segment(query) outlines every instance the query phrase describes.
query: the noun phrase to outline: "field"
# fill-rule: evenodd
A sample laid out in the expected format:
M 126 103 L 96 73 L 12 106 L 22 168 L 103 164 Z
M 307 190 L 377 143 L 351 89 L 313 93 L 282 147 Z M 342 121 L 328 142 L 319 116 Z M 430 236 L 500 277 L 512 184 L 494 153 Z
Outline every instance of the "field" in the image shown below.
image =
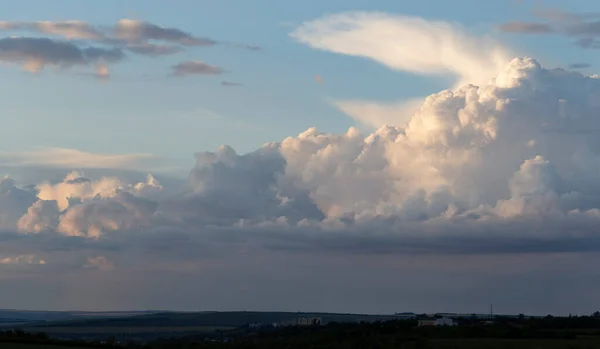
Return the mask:
M 267 312 L 214 312 L 209 313 L 163 313 L 125 318 L 97 319 L 53 322 L 25 328 L 20 337 L 3 339 L 14 343 L 0 343 L 0 349 L 67 349 L 68 340 L 74 340 L 72 349 L 86 349 L 86 342 L 106 340 L 110 337 L 123 343 L 130 341 L 151 345 L 151 349 L 199 349 L 283 348 L 294 349 L 317 348 L 339 349 L 366 348 L 437 349 L 600 349 L 600 317 L 539 318 L 525 319 L 499 319 L 494 325 L 486 325 L 474 320 L 466 320 L 458 327 L 416 327 L 416 320 L 356 323 L 364 318 L 364 315 Z M 311 315 L 321 315 L 325 321 L 346 320 L 324 326 L 267 328 L 262 330 L 244 328 L 242 325 L 255 322 L 271 323 Z M 50 338 L 35 334 L 44 331 Z M 108 344 L 97 348 L 113 348 Z
M 88 349 L 90 348 L 80 347 L 54 345 L 30 344 L 14 343 L 0 343 L 0 347 L 3 349 Z
M 236 327 L 218 326 L 134 326 L 116 326 L 94 327 L 61 326 L 55 327 L 42 327 L 24 328 L 25 332 L 43 332 L 49 335 L 58 334 L 105 334 L 109 335 L 116 334 L 131 334 L 156 333 L 199 332 L 209 332 L 231 330 Z
M 441 339 L 439 340 L 428 340 L 424 348 L 431 349 L 522 349 L 595 349 L 600 348 L 600 340 L 596 339 L 557 340 L 552 339 Z M 407 347 L 407 349 L 419 348 L 419 346 L 415 341 L 413 348 Z

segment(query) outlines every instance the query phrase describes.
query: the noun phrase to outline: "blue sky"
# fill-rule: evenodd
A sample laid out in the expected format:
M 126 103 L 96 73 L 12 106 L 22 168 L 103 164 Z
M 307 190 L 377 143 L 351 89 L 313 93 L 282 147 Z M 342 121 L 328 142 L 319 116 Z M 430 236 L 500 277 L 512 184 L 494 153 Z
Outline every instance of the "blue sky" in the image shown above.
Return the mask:
M 129 58 L 112 68 L 110 81 L 102 83 L 85 76 L 52 72 L 49 68 L 37 77 L 10 66 L 0 67 L 4 100 L 1 113 L 5 127 L 0 135 L 0 148 L 7 152 L 41 147 L 62 147 L 102 153 L 150 153 L 191 163 L 193 152 L 214 149 L 221 144 L 230 144 L 240 152 L 250 151 L 264 143 L 295 135 L 312 126 L 326 132 L 343 132 L 355 123 L 327 102 L 330 98 L 392 101 L 427 95 L 448 87 L 452 80 L 443 76 L 425 77 L 391 70 L 370 60 L 314 50 L 291 39 L 288 34 L 302 23 L 322 16 L 350 10 L 380 11 L 462 23 L 472 33 L 491 34 L 520 54 L 530 55 L 551 66 L 564 66 L 573 63 L 597 61 L 598 51 L 575 48 L 566 38 L 547 36 L 523 36 L 497 33 L 495 26 L 506 21 L 535 19 L 530 13 L 534 2 L 465 0 L 457 1 L 370 1 L 344 0 L 292 2 L 272 0 L 242 1 L 190 0 L 173 2 L 159 1 L 105 1 L 101 3 L 67 0 L 52 3 L 29 0 L 4 5 L 3 16 L 5 20 L 18 21 L 79 19 L 95 25 L 110 25 L 125 17 L 147 21 L 161 26 L 178 28 L 198 36 L 205 36 L 221 41 L 263 46 L 263 51 L 244 51 L 225 46 L 194 48 L 181 53 L 156 59 L 141 57 Z M 225 75 L 175 78 L 167 76 L 169 66 L 190 59 L 199 59 L 227 70 Z M 542 7 L 559 7 L 566 11 L 595 11 L 590 1 L 570 1 L 567 7 L 562 1 L 543 1 Z M 244 87 L 226 88 L 219 85 L 223 80 L 242 83 Z M 323 77 L 324 84 L 314 83 L 315 73 Z

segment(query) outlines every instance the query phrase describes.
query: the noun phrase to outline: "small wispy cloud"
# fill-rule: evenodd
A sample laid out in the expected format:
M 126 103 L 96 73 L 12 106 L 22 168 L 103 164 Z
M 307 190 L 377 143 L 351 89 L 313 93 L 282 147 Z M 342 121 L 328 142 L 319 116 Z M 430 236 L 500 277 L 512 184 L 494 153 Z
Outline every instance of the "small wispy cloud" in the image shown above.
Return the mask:
M 539 22 L 525 22 L 513 21 L 502 24 L 498 26 L 499 30 L 506 33 L 523 34 L 551 34 L 560 35 L 569 38 L 574 38 L 573 44 L 585 49 L 600 49 L 600 13 L 596 12 L 572 13 L 560 9 L 546 8 L 538 8 L 531 12 L 535 16 L 547 21 L 543 23 Z
M 83 267 L 90 269 L 94 269 L 102 271 L 108 271 L 114 269 L 114 264 L 104 256 L 100 256 L 96 257 L 92 257 L 88 258 L 86 263 Z
M 222 68 L 208 64 L 202 61 L 197 60 L 193 61 L 185 61 L 172 66 L 171 68 L 173 76 L 177 76 L 202 75 L 219 75 L 225 72 Z
M 101 168 L 136 169 L 149 167 L 152 162 L 157 160 L 157 157 L 151 154 L 109 154 L 93 153 L 74 149 L 53 147 L 55 148 L 44 148 L 30 151 L 16 152 L 0 152 L 0 164 L 7 166 L 17 166 L 21 167 L 32 166 L 41 166 L 57 168 Z
M 500 25 L 499 28 L 502 32 L 513 33 L 541 34 L 553 33 L 554 29 L 551 25 L 543 23 L 527 22 L 520 22 L 515 21 L 506 23 Z
M 19 265 L 23 264 L 28 265 L 45 265 L 46 261 L 41 259 L 37 259 L 35 255 L 16 255 L 18 256 L 10 257 L 6 257 L 0 258 L 0 265 Z
M 570 65 L 569 64 L 569 68 L 574 69 L 583 69 L 591 67 L 591 64 L 585 63 L 574 63 Z
M 227 87 L 235 87 L 244 86 L 244 84 L 235 82 L 223 81 L 222 81 L 221 85 Z
M 73 20 L 69 20 L 67 21 L 34 21 L 30 22 L 22 21 L 0 21 L 0 30 L 9 31 L 9 30 L 20 31 L 28 31 L 36 33 L 63 37 L 70 40 L 80 39 L 81 40 L 85 40 L 106 41 L 108 38 L 102 31 L 83 21 Z
M 251 51 L 259 51 L 263 49 L 262 47 L 256 45 L 237 43 L 230 43 L 229 45 L 233 47 L 239 48 Z
M 141 55 L 145 55 L 154 57 L 174 54 L 183 51 L 182 47 L 174 45 L 170 45 L 160 44 L 144 43 L 142 44 L 131 44 L 126 47 L 131 52 Z
M 214 39 L 195 36 L 189 33 L 177 28 L 162 27 L 151 23 L 137 20 L 127 19 L 123 19 L 118 21 L 114 29 L 115 37 L 131 43 L 135 43 L 146 42 L 150 40 L 156 40 L 175 43 L 186 46 L 211 46 L 217 43 Z

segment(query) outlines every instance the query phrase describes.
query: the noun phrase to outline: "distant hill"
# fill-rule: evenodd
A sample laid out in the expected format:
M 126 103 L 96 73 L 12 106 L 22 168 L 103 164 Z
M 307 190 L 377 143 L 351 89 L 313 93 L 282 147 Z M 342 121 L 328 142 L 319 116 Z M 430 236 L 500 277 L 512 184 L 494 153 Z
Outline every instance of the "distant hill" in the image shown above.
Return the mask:
M 302 317 L 314 316 L 322 319 L 323 323 L 334 322 L 359 322 L 363 321 L 370 322 L 380 320 L 386 320 L 399 319 L 400 315 L 384 315 L 380 316 L 374 315 L 341 314 L 323 313 L 269 312 L 237 311 L 239 312 L 211 312 L 189 313 L 167 312 L 126 317 L 115 317 L 99 319 L 91 319 L 63 321 L 51 323 L 41 324 L 41 327 L 65 326 L 82 328 L 87 327 L 121 327 L 125 328 L 132 327 L 184 327 L 197 326 L 202 327 L 211 326 L 238 327 L 253 323 L 269 324 L 293 320 Z
M 163 312 L 151 314 L 136 314 L 128 316 L 113 316 L 100 318 L 88 316 L 83 318 L 71 314 L 65 315 L 54 321 L 48 321 L 24 323 L 22 327 L 28 332 L 44 332 L 56 337 L 65 338 L 83 338 L 102 337 L 102 335 L 141 335 L 148 336 L 152 334 L 158 336 L 166 334 L 179 335 L 186 333 L 210 332 L 232 330 L 243 327 L 249 324 L 258 323 L 267 325 L 277 323 L 294 323 L 301 317 L 320 317 L 323 324 L 334 322 L 365 322 L 384 321 L 405 318 L 399 315 L 384 315 L 380 316 L 372 315 L 320 313 L 272 312 L 254 312 L 250 311 L 220 312 Z
M 348 323 L 353 322 L 366 322 L 383 321 L 407 318 L 402 315 L 374 315 L 318 313 L 282 312 L 264 312 L 242 311 L 222 312 L 213 311 L 209 312 L 158 312 L 154 313 L 140 312 L 111 312 L 105 313 L 71 312 L 19 312 L 12 314 L 25 321 L 4 325 L 0 322 L 0 327 L 9 328 L 21 328 L 27 332 L 34 333 L 43 332 L 54 338 L 67 339 L 95 340 L 112 337 L 130 340 L 145 341 L 158 338 L 173 337 L 178 337 L 203 333 L 208 334 L 214 334 L 225 331 L 229 333 L 241 330 L 247 325 L 257 323 L 266 325 L 275 324 L 293 324 L 301 317 L 320 317 L 323 324 L 334 322 Z M 5 312 L 6 320 L 11 312 Z
M 19 324 L 30 324 L 51 322 L 70 321 L 85 319 L 113 318 L 118 317 L 129 317 L 143 315 L 151 313 L 156 313 L 156 311 L 151 312 L 147 311 L 109 312 L 96 312 L 68 311 L 34 311 L 22 310 L 0 309 L 0 326 L 4 327 L 9 326 L 15 326 Z

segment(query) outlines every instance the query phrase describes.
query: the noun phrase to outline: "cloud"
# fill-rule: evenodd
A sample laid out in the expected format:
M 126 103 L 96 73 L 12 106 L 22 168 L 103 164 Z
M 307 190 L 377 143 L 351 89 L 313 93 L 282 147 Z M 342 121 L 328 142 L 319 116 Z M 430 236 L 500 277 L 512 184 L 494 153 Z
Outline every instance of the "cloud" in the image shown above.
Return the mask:
M 571 69 L 581 69 L 590 68 L 591 66 L 591 64 L 585 63 L 572 63 L 574 64 L 570 64 L 569 67 Z
M 589 49 L 595 49 L 600 48 L 597 38 L 600 34 L 600 13 L 593 12 L 585 13 L 571 13 L 563 10 L 550 8 L 540 8 L 533 11 L 535 16 L 548 20 L 548 23 L 525 22 L 509 22 L 498 26 L 501 31 L 509 33 L 532 34 L 552 34 L 561 35 L 570 38 L 575 38 L 574 44 L 582 48 Z
M 17 255 L 19 256 L 11 257 L 3 257 L 5 258 L 0 257 L 0 265 L 29 264 L 29 265 L 33 264 L 37 264 L 42 265 L 46 264 L 46 261 L 37 259 L 34 255 Z
M 244 84 L 240 83 L 226 81 L 222 81 L 221 85 L 227 87 L 235 87 L 244 86 Z
M 587 49 L 593 49 L 600 48 L 600 43 L 596 40 L 592 38 L 586 37 L 585 38 L 581 38 L 576 40 L 574 44 L 582 48 Z
M 498 27 L 502 32 L 515 33 L 540 34 L 545 34 L 554 32 L 554 29 L 551 25 L 543 23 L 521 22 L 510 22 L 502 24 Z
M 126 185 L 117 178 L 105 177 L 98 180 L 92 180 L 83 176 L 80 172 L 74 171 L 65 177 L 63 181 L 55 184 L 44 182 L 36 186 L 37 200 L 17 222 L 18 229 L 24 233 L 37 233 L 53 230 L 68 236 L 81 236 L 95 238 L 100 237 L 103 233 L 122 229 L 135 225 L 139 227 L 146 224 L 142 220 L 151 218 L 156 209 L 156 203 L 143 198 L 154 196 L 164 189 L 153 176 L 149 176 L 146 182 L 130 185 Z
M 78 200 L 92 199 L 96 197 L 114 197 L 123 185 L 117 178 L 103 178 L 97 182 L 84 177 L 82 173 L 77 171 L 73 171 L 66 176 L 63 182 L 54 185 L 48 182 L 41 183 L 37 187 L 38 194 L 37 195 L 40 200 L 52 201 L 56 201 L 59 209 L 63 210 L 69 207 L 73 199 Z
M 509 60 L 508 50 L 489 37 L 478 37 L 470 34 L 463 28 L 453 23 L 441 21 L 433 21 L 417 17 L 371 12 L 348 12 L 327 16 L 303 23 L 290 34 L 292 38 L 313 48 L 336 53 L 367 58 L 395 70 L 424 75 L 439 75 L 448 74 L 456 77 L 455 89 L 468 83 L 480 84 L 499 71 Z M 352 118 L 364 125 L 379 127 L 382 123 L 403 122 L 407 117 L 398 115 L 409 115 L 417 102 L 408 101 L 391 104 L 373 101 L 357 101 L 341 100 L 332 103 Z
M 575 22 L 585 20 L 595 19 L 600 18 L 600 12 L 591 12 L 575 13 L 569 12 L 558 8 L 538 7 L 534 8 L 532 12 L 535 16 L 555 22 Z
M 237 43 L 233 43 L 235 44 L 229 44 L 232 46 L 243 49 L 251 51 L 259 51 L 263 50 L 263 48 L 259 46 L 255 45 L 243 44 Z
M 36 194 L 28 190 L 18 188 L 16 182 L 10 178 L 4 176 L 0 181 L 0 230 L 15 230 L 17 221 L 27 212 L 29 206 L 30 208 L 37 200 Z
M 87 259 L 87 262 L 85 266 L 86 268 L 97 269 L 103 271 L 108 271 L 113 269 L 114 268 L 114 264 L 105 257 L 103 256 L 100 256 L 96 257 L 91 257 Z
M 324 17 L 303 23 L 290 34 L 292 38 L 313 48 L 336 53 L 368 58 L 396 70 L 405 71 L 420 74 L 434 75 L 448 73 L 456 75 L 462 82 L 480 83 L 490 76 L 490 68 L 494 72 L 507 62 L 509 57 L 503 48 L 489 38 L 481 38 L 470 35 L 457 25 L 441 21 L 432 21 L 417 17 L 371 12 L 348 12 Z
M 98 61 L 112 63 L 117 62 L 121 60 L 125 57 L 121 49 L 117 48 L 108 49 L 102 48 L 90 47 L 83 49 L 84 56 L 85 56 L 89 62 L 94 62 Z
M 46 65 L 52 65 L 65 68 L 77 65 L 85 65 L 86 61 L 82 51 L 76 46 L 69 43 L 56 41 L 45 38 L 34 38 L 12 37 L 0 39 L 0 60 L 6 62 L 24 64 L 25 69 L 32 72 L 39 72 Z
M 127 49 L 137 54 L 151 56 L 156 57 L 165 55 L 169 55 L 181 52 L 184 50 L 180 46 L 170 45 L 162 45 L 147 43 L 141 44 L 131 44 L 127 46 Z
M 75 39 L 101 41 L 106 40 L 106 36 L 99 30 L 84 21 L 72 20 L 67 21 L 59 21 L 55 22 L 49 21 L 36 21 L 32 22 L 16 21 L 0 21 L 0 30 L 10 31 L 27 31 L 63 37 L 70 40 L 77 40 Z
M 21 167 L 32 166 L 42 166 L 60 168 L 99 168 L 106 169 L 110 168 L 129 169 L 147 169 L 152 166 L 151 163 L 157 160 L 156 156 L 149 154 L 110 154 L 92 153 L 75 149 L 51 147 L 28 151 L 18 152 L 0 152 L 0 164 L 7 166 L 17 166 Z M 104 73 L 101 69 L 98 73 L 102 74 Z
M 68 68 L 79 65 L 87 65 L 94 62 L 103 61 L 112 63 L 120 60 L 124 57 L 122 53 L 119 49 L 107 49 L 95 47 L 89 47 L 82 49 L 72 43 L 52 40 L 47 38 L 10 37 L 0 39 L 0 61 L 8 63 L 14 63 L 23 64 L 25 70 L 32 72 L 40 72 L 47 65 L 63 68 Z
M 123 239 L 131 234 L 138 237 L 181 235 L 189 244 L 213 241 L 235 244 L 251 243 L 273 250 L 306 251 L 331 251 L 337 253 L 428 253 L 455 254 L 568 252 L 600 250 L 597 229 L 600 217 L 600 189 L 596 180 L 600 162 L 594 134 L 545 132 L 545 124 L 563 130 L 600 129 L 599 108 L 600 80 L 560 69 L 545 69 L 532 58 L 515 58 L 486 83 L 479 86 L 470 84 L 453 91 L 447 90 L 428 96 L 402 124 L 382 126 L 373 133 L 364 135 L 353 127 L 343 134 L 322 133 L 312 128 L 294 137 L 267 144 L 249 154 L 238 154 L 226 145 L 213 152 L 199 152 L 184 191 L 170 190 L 152 177 L 137 183 L 110 177 L 92 180 L 75 171 L 58 183 L 47 181 L 27 190 L 9 184 L 6 199 L 6 206 L 20 208 L 7 218 L 6 227 L 18 226 L 22 234 L 46 235 L 50 233 L 86 239 Z
M 95 65 L 95 73 L 83 73 L 104 80 L 110 77 L 107 64 L 119 63 L 126 57 L 124 51 L 155 58 L 178 53 L 193 47 L 210 46 L 221 44 L 253 51 L 261 50 L 262 48 L 254 45 L 221 43 L 209 38 L 199 37 L 178 28 L 166 27 L 144 21 L 128 19 L 121 19 L 116 24 L 105 26 L 93 25 L 80 20 L 57 21 L 0 21 L 0 31 L 31 32 L 48 37 L 7 37 L 0 40 L 0 62 L 23 64 L 25 70 L 38 73 L 47 65 L 63 68 L 70 68 L 76 66 Z M 212 74 L 216 73 L 216 67 L 208 67 Z
M 176 64 L 171 67 L 172 71 L 172 75 L 177 76 L 202 75 L 219 75 L 225 72 L 223 69 L 219 67 L 210 65 L 204 62 L 196 60 L 197 61 L 187 61 Z
M 196 37 L 189 33 L 177 28 L 168 28 L 144 21 L 128 19 L 121 19 L 113 26 L 109 26 L 108 29 L 98 26 L 94 26 L 86 22 L 77 20 L 61 21 L 0 21 L 0 30 L 9 31 L 29 31 L 34 33 L 51 35 L 65 38 L 69 40 L 86 40 L 109 44 L 117 44 L 121 41 L 134 44 L 151 45 L 148 41 L 160 41 L 173 43 L 186 46 L 204 46 L 217 44 L 213 39 Z
M 108 68 L 105 64 L 100 63 L 98 64 L 97 64 L 93 75 L 97 78 L 103 80 L 110 78 L 110 72 Z
M 196 37 L 180 29 L 163 27 L 147 22 L 129 19 L 122 19 L 117 22 L 114 29 L 114 33 L 117 38 L 133 43 L 141 43 L 153 40 L 163 41 L 175 43 L 186 46 L 208 46 L 215 45 L 216 41 L 206 38 Z

